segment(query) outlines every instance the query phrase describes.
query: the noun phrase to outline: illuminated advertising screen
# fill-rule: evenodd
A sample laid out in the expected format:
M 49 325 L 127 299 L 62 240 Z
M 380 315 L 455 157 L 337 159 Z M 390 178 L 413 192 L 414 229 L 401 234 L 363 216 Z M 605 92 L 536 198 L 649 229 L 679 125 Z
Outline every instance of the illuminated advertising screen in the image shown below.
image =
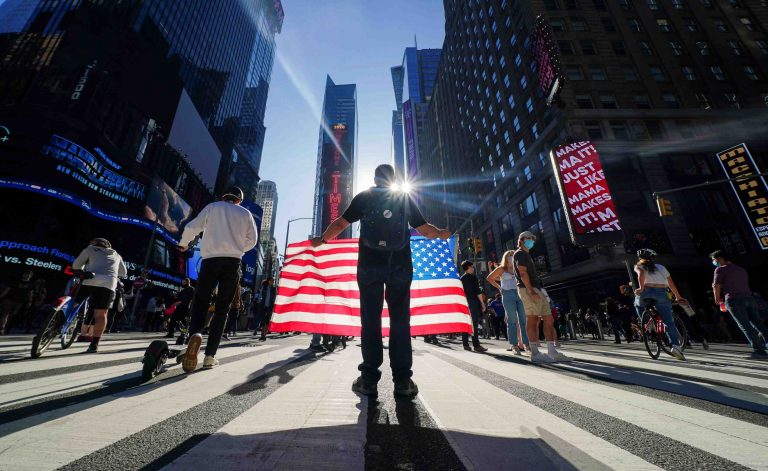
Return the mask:
M 725 173 L 727 178 L 739 178 L 730 183 L 757 240 L 759 247 L 763 250 L 768 250 L 768 186 L 764 177 L 754 176 L 760 173 L 746 145 L 743 143 L 717 153 L 717 157 Z
M 563 205 L 568 215 L 568 223 L 573 242 L 578 245 L 586 245 L 599 242 L 618 241 L 621 236 L 621 227 L 597 151 L 591 141 L 582 141 L 554 147 L 550 155 L 556 173 Z M 602 234 L 608 235 L 603 237 L 596 237 Z M 612 238 L 609 234 L 617 235 Z
M 403 103 L 403 104 L 404 133 L 405 137 L 406 163 L 407 169 L 407 175 L 409 180 L 415 180 L 418 173 L 418 149 L 417 136 L 415 126 L 414 110 L 410 99 Z
M 321 196 L 323 208 L 322 215 L 322 227 L 326 227 L 334 220 L 340 216 L 353 197 L 352 180 L 353 165 L 350 158 L 352 149 L 347 126 L 339 122 L 331 127 L 332 140 L 327 137 L 323 147 L 323 157 L 321 165 L 323 191 Z
M 183 227 L 188 221 L 192 219 L 192 208 L 167 184 L 160 177 L 155 176 L 149 191 L 147 200 L 147 204 L 144 210 L 144 214 L 145 218 L 151 221 L 155 221 L 167 230 L 176 240 L 180 239 Z
M 259 247 L 258 244 L 255 248 L 245 253 L 242 259 L 242 281 L 248 286 L 252 286 L 254 282 L 257 268 Z M 252 213 L 257 230 L 257 240 L 259 238 L 263 216 L 263 208 L 254 202 L 247 200 L 245 200 L 240 204 Z
M 558 50 L 554 40 L 551 28 L 548 22 L 543 16 L 539 16 L 536 20 L 532 37 L 533 50 L 537 68 L 537 75 L 541 90 L 546 98 L 546 104 L 551 104 L 556 97 L 562 87 L 563 80 L 560 67 Z

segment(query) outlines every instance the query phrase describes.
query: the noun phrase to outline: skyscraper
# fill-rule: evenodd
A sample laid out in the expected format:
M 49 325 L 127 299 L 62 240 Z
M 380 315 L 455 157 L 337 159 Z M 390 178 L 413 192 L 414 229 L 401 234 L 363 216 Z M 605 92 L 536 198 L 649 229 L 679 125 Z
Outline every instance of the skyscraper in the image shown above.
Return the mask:
M 256 197 L 254 201 L 263 209 L 263 217 L 259 234 L 259 243 L 262 247 L 266 254 L 269 245 L 269 241 L 274 238 L 276 214 L 278 199 L 278 195 L 275 182 L 263 180 L 258 183 L 258 185 Z
M 328 75 L 326 82 L 324 100 L 321 118 L 316 177 L 315 199 L 313 217 L 313 234 L 320 235 L 330 222 L 339 217 L 354 195 L 354 177 L 357 165 L 357 100 L 355 84 L 336 85 Z M 351 228 L 347 228 L 338 238 L 351 238 Z
M 705 289 L 711 282 L 706 254 L 719 247 L 744 257 L 742 262 L 755 271 L 768 264 L 759 234 L 766 229 L 752 225 L 735 190 L 728 185 L 711 185 L 669 194 L 674 216 L 659 217 L 651 194 L 725 177 L 718 153 L 745 141 L 760 169 L 766 169 L 768 151 L 763 133 L 768 119 L 764 81 L 768 73 L 768 47 L 764 10 L 759 1 L 728 2 L 536 1 L 491 0 L 484 2 L 445 0 L 446 34 L 436 88 L 428 118 L 430 158 L 423 160 L 422 179 L 445 183 L 441 190 L 444 206 L 424 208 L 430 218 L 440 221 L 440 213 L 455 227 L 463 224 L 463 238 L 478 237 L 485 243 L 478 259 L 498 262 L 503 252 L 515 247 L 518 233 L 528 229 L 539 236 L 532 254 L 554 301 L 566 308 L 592 305 L 616 294 L 616 286 L 628 280 L 623 260 L 643 246 L 655 249 L 686 294 L 703 306 Z M 601 158 L 603 170 L 594 177 L 606 179 L 621 226 L 617 246 L 609 235 L 592 247 L 576 245 L 566 220 L 581 196 L 563 203 L 549 154 L 560 145 L 591 141 Z M 762 203 L 754 201 L 756 213 Z
M 433 93 L 441 53 L 441 49 L 419 49 L 415 47 L 410 47 L 405 49 L 401 65 L 390 68 L 391 72 L 397 110 L 393 111 L 392 130 L 394 166 L 399 177 L 409 180 L 414 180 L 418 178 L 422 150 L 420 141 L 424 132 L 425 119 Z

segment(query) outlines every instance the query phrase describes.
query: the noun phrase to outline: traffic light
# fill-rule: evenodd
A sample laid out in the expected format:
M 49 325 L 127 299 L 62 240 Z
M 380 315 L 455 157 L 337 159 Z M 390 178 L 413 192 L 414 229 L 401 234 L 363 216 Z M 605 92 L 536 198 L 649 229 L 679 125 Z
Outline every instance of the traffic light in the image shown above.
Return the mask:
M 672 216 L 673 214 L 672 205 L 671 201 L 660 196 L 656 196 L 656 201 L 659 215 L 662 217 Z
M 474 249 L 476 253 L 481 253 L 483 250 L 483 244 L 481 239 L 479 238 L 474 238 Z

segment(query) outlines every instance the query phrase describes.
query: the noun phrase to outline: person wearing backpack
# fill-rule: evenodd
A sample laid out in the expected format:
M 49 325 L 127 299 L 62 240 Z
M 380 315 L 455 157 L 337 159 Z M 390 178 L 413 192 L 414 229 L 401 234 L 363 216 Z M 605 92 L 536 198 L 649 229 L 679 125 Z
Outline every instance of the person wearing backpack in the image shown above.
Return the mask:
M 411 254 L 409 225 L 429 239 L 441 238 L 446 239 L 451 236 L 450 231 L 438 228 L 426 221 L 415 202 L 404 192 L 395 190 L 395 172 L 393 166 L 384 164 L 375 169 L 375 186 L 356 195 L 343 215 L 332 222 L 321 236 L 311 239 L 311 247 L 317 247 L 337 236 L 352 223 L 361 221 L 357 275 L 360 297 L 362 354 L 363 360 L 359 367 L 361 374 L 353 383 L 352 390 L 362 395 L 378 396 L 377 384 L 381 376 L 379 368 L 383 361 L 382 323 L 381 318 L 385 297 L 389 309 L 390 329 L 389 352 L 396 396 L 412 398 L 418 394 L 418 388 L 412 380 L 412 352 L 410 332 L 410 289 L 413 273 Z

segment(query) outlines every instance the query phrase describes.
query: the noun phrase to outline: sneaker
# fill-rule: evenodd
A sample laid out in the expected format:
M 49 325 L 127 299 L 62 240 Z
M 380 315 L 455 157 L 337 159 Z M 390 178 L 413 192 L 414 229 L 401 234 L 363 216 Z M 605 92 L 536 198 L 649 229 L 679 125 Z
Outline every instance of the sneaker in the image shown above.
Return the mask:
M 479 353 L 483 353 L 487 351 L 488 349 L 479 345 L 474 347 L 474 351 Z
M 552 363 L 554 360 L 549 356 L 548 355 L 541 352 L 539 352 L 531 355 L 531 362 L 534 363 Z
M 516 346 L 514 346 L 507 350 L 513 351 L 516 356 L 520 356 L 522 355 L 522 351 Z
M 417 396 L 419 391 L 415 383 L 411 379 L 395 382 L 394 393 L 395 397 L 413 398 Z
M 472 349 L 469 345 L 465 345 L 463 346 L 464 350 L 471 351 L 472 351 Z
M 204 369 L 210 369 L 215 367 L 219 365 L 219 362 L 215 357 L 210 355 L 206 355 L 204 359 L 203 366 Z
M 572 361 L 572 359 L 564 354 L 558 351 L 553 354 L 548 354 L 548 355 L 553 361 L 558 362 L 568 362 Z
M 374 397 L 378 395 L 377 386 L 375 383 L 369 383 L 364 381 L 362 377 L 358 377 L 353 383 L 352 387 L 352 391 L 359 394 L 366 396 Z
M 685 357 L 679 346 L 675 345 L 673 345 L 671 350 L 671 354 L 677 359 L 683 361 L 685 361 Z
M 326 351 L 326 349 L 321 345 L 310 345 L 309 350 L 310 350 L 316 353 L 325 353 Z
M 198 356 L 202 343 L 202 335 L 198 333 L 192 336 L 189 341 L 182 363 L 183 370 L 188 373 L 193 371 L 197 368 L 198 360 Z
M 89 346 L 83 353 L 89 354 L 92 353 L 98 353 L 98 347 L 93 345 L 89 345 Z

